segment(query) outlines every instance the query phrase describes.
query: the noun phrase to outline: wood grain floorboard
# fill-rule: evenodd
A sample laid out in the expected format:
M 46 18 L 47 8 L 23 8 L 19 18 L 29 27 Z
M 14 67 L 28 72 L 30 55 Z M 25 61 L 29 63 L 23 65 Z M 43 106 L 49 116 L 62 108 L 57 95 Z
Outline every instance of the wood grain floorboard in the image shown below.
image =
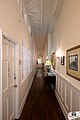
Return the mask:
M 44 86 L 43 73 L 42 69 L 38 69 L 36 75 L 36 76 L 34 80 L 30 91 L 27 99 L 23 110 L 21 116 L 19 120 L 65 120 L 65 118 L 62 112 L 55 96 L 54 92 L 52 91 L 48 88 L 46 90 L 46 94 L 45 91 Z

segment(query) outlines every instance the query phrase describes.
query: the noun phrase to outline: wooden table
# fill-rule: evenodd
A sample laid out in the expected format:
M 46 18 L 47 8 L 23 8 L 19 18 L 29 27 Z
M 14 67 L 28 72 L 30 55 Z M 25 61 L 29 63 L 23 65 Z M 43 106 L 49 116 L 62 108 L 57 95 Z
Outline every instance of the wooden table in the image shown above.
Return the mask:
M 44 78 L 45 88 L 45 92 L 47 88 L 47 86 L 49 86 L 51 90 L 55 90 L 56 84 L 56 76 L 52 74 L 53 75 L 48 74 L 47 75 L 46 74 Z

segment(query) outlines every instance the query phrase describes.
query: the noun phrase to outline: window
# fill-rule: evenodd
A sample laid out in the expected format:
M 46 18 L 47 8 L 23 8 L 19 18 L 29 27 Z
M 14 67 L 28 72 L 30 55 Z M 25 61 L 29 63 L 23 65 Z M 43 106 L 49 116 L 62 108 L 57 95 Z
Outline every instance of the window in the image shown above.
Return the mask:
M 26 73 L 26 52 L 25 47 L 26 46 L 22 45 L 22 79 L 25 77 Z
M 31 51 L 32 50 L 28 49 L 28 76 L 32 71 L 32 56 Z

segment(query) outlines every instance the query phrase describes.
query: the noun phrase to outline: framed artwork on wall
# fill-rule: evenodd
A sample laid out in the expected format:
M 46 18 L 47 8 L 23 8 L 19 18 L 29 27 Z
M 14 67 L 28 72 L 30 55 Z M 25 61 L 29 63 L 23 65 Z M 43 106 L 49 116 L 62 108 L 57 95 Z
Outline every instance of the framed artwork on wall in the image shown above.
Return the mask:
M 66 53 L 66 73 L 71 76 L 79 80 L 80 80 L 80 45 L 79 45 L 77 46 L 76 46 L 67 50 Z
M 69 69 L 71 69 L 77 71 L 78 71 L 78 55 L 74 54 L 76 55 L 70 55 L 69 58 Z
M 56 63 L 56 52 L 54 52 L 53 55 L 53 63 L 52 61 L 53 68 L 55 71 Z
M 65 61 L 65 56 L 62 56 L 61 59 L 61 65 L 64 65 Z

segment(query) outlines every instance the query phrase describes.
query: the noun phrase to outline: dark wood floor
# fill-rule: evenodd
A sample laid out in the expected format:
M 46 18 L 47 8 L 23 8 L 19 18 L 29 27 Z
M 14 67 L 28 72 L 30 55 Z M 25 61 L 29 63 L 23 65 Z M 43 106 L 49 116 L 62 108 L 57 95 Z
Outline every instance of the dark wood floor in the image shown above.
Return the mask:
M 33 83 L 27 99 L 23 110 L 22 115 L 21 114 L 20 120 L 65 120 L 65 119 L 61 110 L 58 103 L 56 98 L 54 92 L 50 92 L 52 91 L 48 88 L 46 89 L 46 93 L 45 95 L 44 85 L 43 76 L 43 72 L 40 68 L 39 70 L 38 68 L 36 76 Z

